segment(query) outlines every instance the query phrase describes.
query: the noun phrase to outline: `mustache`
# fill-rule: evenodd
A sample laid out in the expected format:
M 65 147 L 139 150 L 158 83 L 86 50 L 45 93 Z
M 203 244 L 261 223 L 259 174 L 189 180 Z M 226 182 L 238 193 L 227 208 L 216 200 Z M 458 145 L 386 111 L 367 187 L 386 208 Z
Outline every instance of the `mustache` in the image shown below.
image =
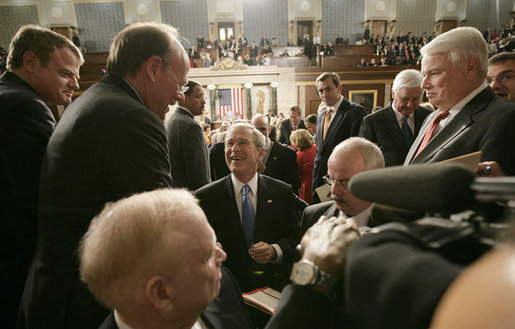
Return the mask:
M 330 198 L 332 201 L 341 202 L 339 203 L 343 203 L 346 201 L 344 200 L 338 196 L 334 194 L 331 194 Z

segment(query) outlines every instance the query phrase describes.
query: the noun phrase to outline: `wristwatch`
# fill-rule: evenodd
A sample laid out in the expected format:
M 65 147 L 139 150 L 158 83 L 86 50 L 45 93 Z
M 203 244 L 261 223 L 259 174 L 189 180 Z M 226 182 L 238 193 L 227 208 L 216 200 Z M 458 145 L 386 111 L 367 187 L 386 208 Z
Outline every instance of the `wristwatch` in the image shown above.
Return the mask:
M 302 286 L 316 285 L 321 287 L 329 293 L 333 293 L 336 281 L 331 275 L 320 269 L 312 262 L 308 260 L 302 260 L 295 263 L 291 272 L 290 279 L 294 284 Z

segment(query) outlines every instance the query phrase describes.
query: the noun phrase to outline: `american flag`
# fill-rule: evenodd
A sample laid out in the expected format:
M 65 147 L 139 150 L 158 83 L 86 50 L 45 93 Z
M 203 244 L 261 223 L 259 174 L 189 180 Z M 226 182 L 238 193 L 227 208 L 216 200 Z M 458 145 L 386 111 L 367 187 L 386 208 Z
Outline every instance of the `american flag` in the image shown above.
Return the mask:
M 228 88 L 224 89 L 218 89 L 219 97 L 219 114 L 220 120 L 223 120 L 226 112 L 233 111 L 235 119 L 243 118 L 244 110 L 244 105 L 243 92 L 243 88 Z

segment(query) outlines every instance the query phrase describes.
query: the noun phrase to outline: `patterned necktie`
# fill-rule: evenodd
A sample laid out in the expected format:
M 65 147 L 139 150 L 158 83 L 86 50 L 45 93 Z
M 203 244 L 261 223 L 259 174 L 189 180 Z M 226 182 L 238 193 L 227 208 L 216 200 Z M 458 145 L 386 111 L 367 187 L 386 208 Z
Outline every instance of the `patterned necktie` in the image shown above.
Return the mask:
M 250 198 L 248 194 L 250 189 L 249 185 L 245 184 L 242 189 L 243 193 L 242 200 L 242 220 L 243 228 L 248 248 L 253 244 L 254 229 L 255 223 L 255 215 L 253 206 Z
M 414 141 L 414 137 L 410 127 L 409 128 L 408 120 L 409 116 L 407 115 L 406 114 L 403 118 L 403 120 L 401 130 L 405 141 L 408 148 L 409 149 Z
M 328 130 L 329 124 L 331 120 L 332 115 L 332 111 L 333 111 L 331 107 L 328 107 L 327 110 L 324 120 L 323 133 L 323 139 L 324 141 Z
M 449 111 L 441 111 L 435 118 L 431 126 L 427 132 L 426 133 L 423 140 L 420 145 L 416 154 L 415 157 L 425 148 L 433 136 L 434 131 L 439 124 L 441 120 L 445 118 L 449 115 Z

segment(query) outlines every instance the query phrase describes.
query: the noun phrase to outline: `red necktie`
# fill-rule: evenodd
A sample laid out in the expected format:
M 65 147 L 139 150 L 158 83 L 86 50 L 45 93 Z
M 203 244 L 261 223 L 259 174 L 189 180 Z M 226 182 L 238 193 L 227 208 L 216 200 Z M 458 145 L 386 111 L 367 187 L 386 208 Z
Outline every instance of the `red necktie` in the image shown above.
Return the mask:
M 294 125 L 292 129 L 294 132 L 296 130 L 296 126 Z
M 449 114 L 449 112 L 447 111 L 441 111 L 435 118 L 430 128 L 429 129 L 426 133 L 423 140 L 422 141 L 415 156 L 416 157 L 427 145 L 433 136 L 434 131 L 442 119 L 446 118 Z

